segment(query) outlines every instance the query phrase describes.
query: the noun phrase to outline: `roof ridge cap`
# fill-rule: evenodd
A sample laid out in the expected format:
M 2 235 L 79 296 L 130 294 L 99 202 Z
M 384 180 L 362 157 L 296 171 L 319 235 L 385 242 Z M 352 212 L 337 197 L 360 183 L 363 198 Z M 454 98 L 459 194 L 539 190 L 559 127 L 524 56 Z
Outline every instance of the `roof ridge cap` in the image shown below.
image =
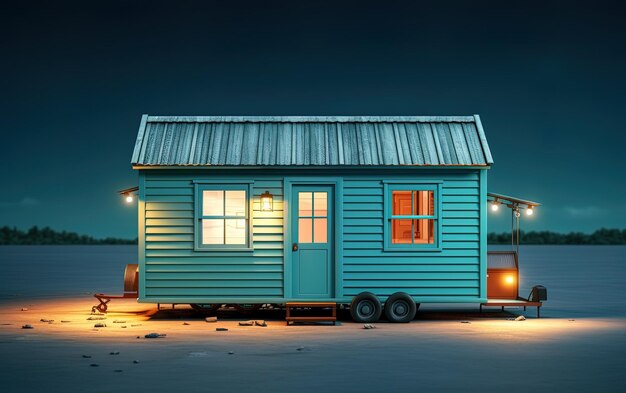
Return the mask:
M 329 122 L 333 123 L 350 122 L 372 122 L 376 123 L 385 122 L 462 122 L 475 123 L 475 118 L 473 115 L 461 116 L 397 115 L 383 115 L 379 116 L 369 115 L 365 116 L 355 115 L 327 116 L 295 116 L 291 115 L 285 116 L 257 116 L 235 115 L 215 116 L 147 116 L 147 122 L 232 122 L 236 123 L 245 122 L 285 122 L 289 123 L 298 122 Z

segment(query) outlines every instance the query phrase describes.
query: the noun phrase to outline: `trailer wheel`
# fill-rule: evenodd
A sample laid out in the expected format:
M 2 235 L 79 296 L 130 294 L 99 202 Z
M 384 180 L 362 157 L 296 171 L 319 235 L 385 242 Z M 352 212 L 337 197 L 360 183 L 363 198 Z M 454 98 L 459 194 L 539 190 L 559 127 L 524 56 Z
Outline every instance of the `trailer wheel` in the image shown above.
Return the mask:
M 382 306 L 379 299 L 373 294 L 369 292 L 362 292 L 353 298 L 350 309 L 351 315 L 354 321 L 358 322 L 367 323 L 376 322 L 380 317 L 382 313 Z
M 403 292 L 396 292 L 389 297 L 385 303 L 384 311 L 387 318 L 390 322 L 401 323 L 406 323 L 412 321 L 416 314 L 417 307 L 411 296 Z

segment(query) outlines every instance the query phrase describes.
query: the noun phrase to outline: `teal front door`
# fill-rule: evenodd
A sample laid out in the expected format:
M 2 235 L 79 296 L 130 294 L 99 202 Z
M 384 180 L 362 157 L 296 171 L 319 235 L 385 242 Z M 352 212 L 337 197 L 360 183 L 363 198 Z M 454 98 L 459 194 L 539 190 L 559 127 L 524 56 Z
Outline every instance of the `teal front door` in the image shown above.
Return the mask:
M 333 233 L 334 224 L 333 219 L 333 186 L 313 185 L 294 185 L 293 189 L 290 214 L 292 233 L 292 271 L 293 297 L 307 299 L 329 298 L 333 297 L 334 282 Z

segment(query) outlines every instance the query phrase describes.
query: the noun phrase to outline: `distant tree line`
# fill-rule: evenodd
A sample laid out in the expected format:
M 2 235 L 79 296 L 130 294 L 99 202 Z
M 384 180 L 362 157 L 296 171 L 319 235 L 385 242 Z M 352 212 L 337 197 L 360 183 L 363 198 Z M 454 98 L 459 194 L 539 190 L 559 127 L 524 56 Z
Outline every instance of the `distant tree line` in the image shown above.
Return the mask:
M 124 239 L 109 237 L 102 239 L 98 239 L 85 235 L 80 235 L 74 232 L 56 231 L 48 227 L 41 228 L 34 226 L 27 231 L 23 231 L 13 227 L 4 226 L 0 228 L 0 245 L 104 245 L 137 244 L 137 239 Z
M 520 244 L 537 245 L 545 244 L 556 245 L 622 245 L 626 244 L 626 229 L 621 230 L 617 229 L 611 229 L 601 228 L 590 234 L 586 234 L 581 232 L 559 233 L 548 231 L 530 231 L 528 232 L 520 231 Z M 511 244 L 511 232 L 503 233 L 488 233 L 488 243 L 496 245 L 499 244 Z
M 80 235 L 74 232 L 56 231 L 48 227 L 41 228 L 34 226 L 25 232 L 14 227 L 5 226 L 0 228 L 0 245 L 108 245 L 137 244 L 137 239 L 125 239 L 109 237 L 102 239 L 98 239 L 85 235 Z M 626 245 L 626 229 L 608 229 L 602 228 L 590 234 L 580 232 L 560 233 L 548 231 L 540 231 L 520 232 L 520 244 L 539 245 L 543 244 L 558 245 Z M 494 245 L 511 243 L 511 235 L 508 231 L 503 233 L 488 233 L 488 243 Z

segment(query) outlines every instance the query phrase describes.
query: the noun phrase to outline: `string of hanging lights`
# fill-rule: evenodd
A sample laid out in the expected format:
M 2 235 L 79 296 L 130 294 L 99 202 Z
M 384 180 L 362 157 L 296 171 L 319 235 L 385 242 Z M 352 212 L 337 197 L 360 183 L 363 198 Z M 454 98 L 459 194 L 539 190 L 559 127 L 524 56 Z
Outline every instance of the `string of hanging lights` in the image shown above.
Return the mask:
M 519 256 L 520 229 L 519 228 L 519 219 L 521 215 L 521 210 L 523 210 L 528 217 L 533 216 L 535 208 L 542 204 L 535 202 L 512 197 L 501 194 L 493 193 L 488 193 L 487 199 L 490 204 L 491 210 L 493 212 L 498 212 L 501 206 L 505 206 L 511 209 L 511 245 L 516 251 Z
M 512 209 L 514 214 L 519 218 L 523 209 L 527 216 L 533 216 L 535 208 L 542 204 L 535 202 L 512 197 L 501 194 L 493 193 L 488 193 L 487 199 L 490 204 L 490 208 L 492 212 L 498 212 L 501 206 L 504 206 Z

